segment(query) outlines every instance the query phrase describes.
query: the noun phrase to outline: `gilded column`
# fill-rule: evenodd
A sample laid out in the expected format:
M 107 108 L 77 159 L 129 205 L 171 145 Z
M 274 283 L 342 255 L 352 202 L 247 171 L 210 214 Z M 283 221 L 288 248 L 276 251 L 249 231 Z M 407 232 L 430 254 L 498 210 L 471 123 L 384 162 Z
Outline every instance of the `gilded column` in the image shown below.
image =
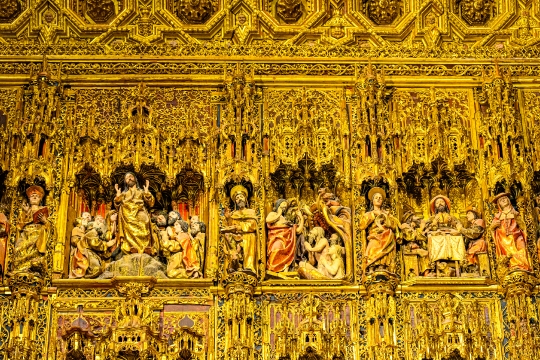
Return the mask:
M 11 293 L 11 310 L 9 314 L 11 324 L 6 354 L 10 360 L 31 360 L 36 359 L 41 350 L 37 345 L 37 328 L 39 297 L 44 280 L 32 273 L 26 272 L 16 272 L 9 277 L 8 283 Z
M 225 345 L 226 359 L 235 360 L 243 360 L 254 359 L 254 321 L 255 305 L 253 296 L 257 282 L 256 277 L 240 272 L 234 272 L 224 281 L 226 298 L 224 306 L 225 328 Z
M 531 298 L 531 294 L 538 281 L 538 280 L 532 273 L 518 270 L 509 272 L 504 276 L 501 283 L 506 301 L 506 307 L 507 323 L 509 327 L 508 340 L 508 350 L 510 359 L 530 360 L 537 359 L 537 353 L 540 343 L 538 336 L 538 312 L 536 307 Z

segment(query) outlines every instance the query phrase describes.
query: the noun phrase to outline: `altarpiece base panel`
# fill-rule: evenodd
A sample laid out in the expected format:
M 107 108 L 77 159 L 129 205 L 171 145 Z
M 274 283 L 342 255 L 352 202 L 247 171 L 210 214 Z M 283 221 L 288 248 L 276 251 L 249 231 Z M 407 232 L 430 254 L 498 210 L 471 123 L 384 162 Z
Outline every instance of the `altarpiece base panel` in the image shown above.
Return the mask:
M 487 0 L 358 0 L 148 0 L 28 1 L 0 0 L 0 360 L 361 360 L 469 360 L 536 359 L 540 346 L 540 85 L 540 8 L 535 1 Z

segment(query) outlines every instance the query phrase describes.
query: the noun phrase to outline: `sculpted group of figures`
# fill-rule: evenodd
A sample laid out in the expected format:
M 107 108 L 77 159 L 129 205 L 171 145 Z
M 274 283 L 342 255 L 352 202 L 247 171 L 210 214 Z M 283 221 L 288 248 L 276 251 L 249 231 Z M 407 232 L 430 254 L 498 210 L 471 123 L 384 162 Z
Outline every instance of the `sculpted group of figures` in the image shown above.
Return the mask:
M 342 205 L 337 197 L 333 194 L 321 189 L 315 203 L 310 206 L 299 207 L 295 199 L 290 200 L 282 199 L 277 200 L 273 209 L 266 217 L 267 237 L 267 274 L 274 275 L 283 272 L 297 272 L 300 277 L 306 279 L 343 279 L 346 275 L 346 249 L 351 249 L 352 237 L 351 216 L 351 209 Z
M 401 222 L 383 207 L 387 195 L 382 188 L 374 187 L 369 192 L 370 209 L 363 214 L 358 225 L 363 232 L 364 251 L 362 267 L 365 274 L 381 271 L 396 273 L 396 259 L 398 246 L 402 246 L 403 255 L 412 255 L 417 259 L 418 269 L 405 269 L 407 276 L 475 276 L 486 276 L 479 266 L 479 256 L 487 253 L 487 244 L 484 237 L 486 228 L 480 212 L 472 206 L 466 210 L 467 221 L 462 222 L 450 214 L 451 204 L 447 196 L 437 195 L 430 202 L 431 217 L 423 220 L 410 210 L 402 216 Z M 277 200 L 273 210 L 266 217 L 268 235 L 267 252 L 267 272 L 271 274 L 295 270 L 301 278 L 314 279 L 340 279 L 346 276 L 344 263 L 347 259 L 344 244 L 351 241 L 351 210 L 341 206 L 337 198 L 322 189 L 317 201 L 311 208 L 299 209 L 294 200 Z M 526 237 L 525 226 L 519 213 L 514 209 L 507 193 L 501 193 L 493 199 L 499 210 L 489 228 L 493 235 L 498 260 L 510 269 L 532 270 L 526 248 Z
M 205 259 L 206 225 L 195 216 L 184 220 L 178 212 L 150 211 L 154 204 L 154 196 L 150 193 L 148 181 L 141 189 L 134 174 L 126 172 L 124 189 L 116 185 L 115 208 L 104 217 L 85 213 L 76 219 L 71 234 L 69 278 L 107 278 L 119 275 L 151 275 L 166 278 L 201 278 Z M 374 187 L 369 192 L 370 208 L 361 216 L 358 226 L 363 232 L 364 250 L 362 265 L 365 274 L 377 271 L 396 273 L 397 247 L 401 245 L 404 255 L 415 255 L 418 260 L 418 273 L 411 273 L 412 269 L 405 269 L 408 275 L 441 276 L 459 276 L 463 273 L 480 275 L 479 255 L 488 251 L 484 235 L 486 227 L 479 211 L 469 207 L 466 212 L 467 221 L 463 223 L 450 214 L 451 201 L 443 195 L 436 195 L 430 202 L 431 217 L 423 219 L 410 212 L 404 214 L 400 223 L 384 206 L 386 194 L 382 188 Z M 268 277 L 276 277 L 312 279 L 345 279 L 352 270 L 352 210 L 342 205 L 337 197 L 321 188 L 316 200 L 312 205 L 300 205 L 296 199 L 279 199 L 265 218 L 267 235 L 266 254 L 266 273 Z M 257 275 L 260 260 L 258 256 L 258 214 L 248 206 L 248 191 L 241 185 L 237 185 L 229 192 L 235 208 L 224 210 L 225 219 L 220 230 L 225 272 L 241 271 Z M 41 186 L 33 185 L 26 190 L 28 202 L 23 203 L 15 229 L 17 234 L 14 251 L 11 257 L 11 271 L 43 273 L 46 265 L 44 256 L 51 226 L 48 208 L 42 204 L 45 193 Z M 532 270 L 526 247 L 527 239 L 524 223 L 520 215 L 513 207 L 506 192 L 493 198 L 499 210 L 489 227 L 496 249 L 498 261 L 511 269 Z M 2 223 L 2 234 L 9 233 L 9 225 L 6 218 Z
M 431 217 L 423 220 L 412 212 L 405 212 L 401 223 L 382 208 L 386 195 L 382 188 L 372 188 L 368 195 L 373 208 L 364 214 L 359 227 L 366 230 L 366 238 L 367 244 L 364 256 L 364 267 L 368 274 L 375 270 L 384 270 L 395 273 L 397 244 L 403 244 L 403 253 L 418 256 L 419 274 L 410 269 L 405 269 L 409 276 L 458 276 L 462 273 L 482 276 L 487 274 L 479 272 L 479 255 L 487 253 L 487 246 L 484 236 L 486 228 L 480 212 L 475 207 L 469 207 L 466 211 L 467 222 L 463 223 L 450 214 L 451 204 L 447 196 L 437 195 L 430 202 Z M 508 193 L 501 193 L 492 200 L 499 208 L 489 228 L 492 233 L 498 259 L 510 269 L 532 270 L 526 247 L 526 238 L 525 225 L 520 215 L 511 204 Z
M 71 235 L 70 278 L 82 278 L 111 277 L 115 275 L 131 275 L 138 270 L 137 266 L 149 267 L 160 275 L 164 273 L 168 278 L 196 278 L 202 276 L 202 266 L 204 262 L 205 234 L 206 225 L 198 220 L 198 216 L 192 216 L 187 223 L 177 211 L 168 212 L 162 211 L 150 213 L 148 209 L 154 205 L 154 196 L 150 193 L 148 180 L 141 190 L 134 174 L 126 173 L 124 190 L 116 185 L 115 209 L 110 211 L 105 218 L 97 214 L 92 220 L 90 213 L 83 213 L 75 222 Z M 137 262 L 132 260 L 134 254 L 139 254 Z

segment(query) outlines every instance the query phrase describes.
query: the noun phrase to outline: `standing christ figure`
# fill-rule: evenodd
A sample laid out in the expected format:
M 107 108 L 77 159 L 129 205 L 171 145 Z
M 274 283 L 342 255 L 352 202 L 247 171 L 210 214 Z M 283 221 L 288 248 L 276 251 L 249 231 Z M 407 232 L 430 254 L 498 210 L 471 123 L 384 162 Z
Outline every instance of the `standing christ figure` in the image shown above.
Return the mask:
M 150 217 L 146 207 L 152 207 L 154 204 L 154 197 L 149 191 L 149 181 L 146 179 L 146 185 L 141 189 L 138 184 L 135 174 L 128 172 L 125 175 L 125 186 L 123 192 L 115 183 L 116 195 L 114 202 L 115 206 L 118 210 L 118 238 L 121 245 L 121 249 L 124 254 L 137 253 L 146 253 L 153 256 L 154 251 L 151 245 L 151 228 Z

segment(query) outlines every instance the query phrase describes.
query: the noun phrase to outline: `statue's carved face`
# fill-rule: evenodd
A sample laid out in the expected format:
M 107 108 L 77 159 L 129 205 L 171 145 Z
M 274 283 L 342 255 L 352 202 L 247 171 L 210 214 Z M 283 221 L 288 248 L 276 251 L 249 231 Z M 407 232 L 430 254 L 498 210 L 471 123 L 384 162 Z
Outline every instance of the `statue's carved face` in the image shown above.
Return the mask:
M 499 206 L 502 208 L 506 208 L 510 203 L 509 198 L 506 196 L 502 196 L 498 201 Z
M 283 210 L 281 211 L 284 212 L 287 210 L 288 206 L 288 205 L 287 201 L 284 201 L 279 205 L 279 209 Z
M 170 211 L 168 215 L 168 221 L 170 225 L 174 224 L 178 219 L 179 221 L 179 217 L 177 213 L 173 211 Z
M 467 216 L 467 220 L 470 222 L 474 221 L 476 218 L 476 216 L 474 212 L 472 211 L 468 211 L 466 215 Z
M 190 227 L 194 232 L 198 232 L 200 229 L 199 221 L 199 217 L 197 216 L 192 216 L 191 219 Z
M 240 25 L 244 25 L 246 23 L 247 19 L 246 15 L 243 13 L 241 13 L 237 15 L 237 23 Z
M 435 202 L 435 207 L 437 211 L 438 212 L 447 212 L 446 206 L 446 202 L 442 198 L 438 198 Z
M 319 232 L 318 232 L 317 228 L 312 228 L 308 235 L 308 237 L 313 243 L 314 241 L 312 240 L 318 240 L 319 236 Z
M 342 38 L 345 34 L 344 27 L 340 26 L 334 26 L 332 27 L 331 28 L 331 36 L 337 39 L 338 39 Z
M 38 205 L 40 204 L 42 199 L 42 195 L 41 194 L 37 192 L 32 192 L 29 197 L 29 201 L 30 205 Z
M 131 187 L 135 185 L 136 183 L 136 181 L 134 175 L 130 173 L 127 173 L 125 176 L 125 182 L 128 187 Z
M 242 209 L 243 208 L 245 208 L 246 204 L 246 198 L 243 193 L 239 193 L 235 195 L 235 202 L 238 207 Z
M 46 11 L 44 15 L 44 19 L 47 24 L 51 24 L 53 21 L 55 17 L 55 14 L 51 11 Z
M 83 212 L 81 216 L 82 220 L 82 225 L 85 226 L 91 221 L 91 214 L 87 212 Z
M 380 207 L 382 205 L 383 201 L 383 196 L 379 193 L 375 193 L 373 197 L 373 204 L 376 206 Z
M 181 225 L 179 221 L 176 221 L 174 225 L 175 232 L 178 233 L 182 233 L 184 232 Z
M 163 226 L 167 225 L 167 220 L 163 214 L 161 214 L 157 216 L 156 221 L 158 226 Z

